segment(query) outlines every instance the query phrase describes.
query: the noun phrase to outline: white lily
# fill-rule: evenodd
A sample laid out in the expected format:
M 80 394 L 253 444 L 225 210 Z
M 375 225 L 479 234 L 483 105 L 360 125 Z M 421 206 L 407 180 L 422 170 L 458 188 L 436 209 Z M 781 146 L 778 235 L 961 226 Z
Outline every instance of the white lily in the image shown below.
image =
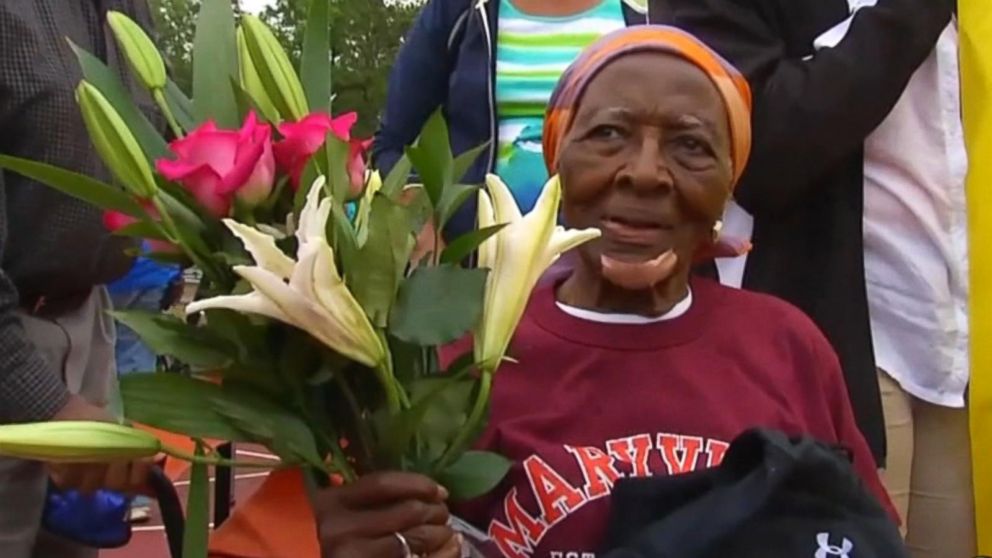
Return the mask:
M 556 225 L 561 196 L 561 185 L 558 176 L 552 177 L 545 185 L 533 210 L 524 217 L 507 186 L 496 175 L 489 175 L 486 180 L 487 190 L 480 190 L 478 196 L 478 215 L 480 228 L 506 223 L 504 228 L 481 244 L 478 251 L 479 267 L 491 269 L 486 285 L 482 323 L 475 333 L 475 359 L 485 370 L 494 371 L 504 357 L 511 338 L 522 316 L 532 290 L 543 273 L 565 252 L 601 235 L 598 229 L 573 230 Z
M 347 288 L 336 267 L 333 251 L 326 238 L 326 224 L 332 208 L 330 198 L 318 199 L 325 180 L 319 177 L 310 188 L 296 231 L 298 241 L 297 260 L 292 259 L 277 247 L 274 236 L 227 218 L 223 223 L 240 239 L 255 261 L 255 266 L 233 266 L 233 271 L 250 283 L 254 290 L 250 294 L 222 296 L 197 301 L 187 306 L 187 313 L 195 313 L 206 309 L 221 308 L 267 316 L 302 329 L 338 353 L 370 367 L 379 367 L 386 358 L 386 350 L 361 306 Z

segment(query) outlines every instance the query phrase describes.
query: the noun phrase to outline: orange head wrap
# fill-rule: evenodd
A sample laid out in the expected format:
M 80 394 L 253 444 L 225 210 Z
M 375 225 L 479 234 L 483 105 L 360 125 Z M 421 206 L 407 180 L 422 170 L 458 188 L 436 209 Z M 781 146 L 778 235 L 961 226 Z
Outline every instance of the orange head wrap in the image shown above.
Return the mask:
M 543 150 L 546 164 L 551 175 L 556 173 L 562 142 L 572 126 L 579 102 L 590 82 L 605 66 L 623 56 L 638 52 L 653 51 L 667 53 L 681 57 L 697 66 L 709 76 L 721 95 L 727 110 L 730 131 L 734 185 L 738 181 L 746 165 L 751 145 L 751 93 L 747 82 L 737 70 L 703 43 L 691 35 L 673 27 L 653 25 L 631 27 L 608 34 L 586 49 L 562 75 L 548 104 L 543 134 Z

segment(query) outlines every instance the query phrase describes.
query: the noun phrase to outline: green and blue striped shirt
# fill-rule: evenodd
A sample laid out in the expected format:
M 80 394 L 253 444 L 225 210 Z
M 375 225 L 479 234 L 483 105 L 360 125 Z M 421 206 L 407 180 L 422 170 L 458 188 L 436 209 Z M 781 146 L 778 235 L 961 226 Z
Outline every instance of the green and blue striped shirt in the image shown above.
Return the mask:
M 496 173 L 507 183 L 524 213 L 531 209 L 548 177 L 542 155 L 542 134 L 545 108 L 560 76 L 585 48 L 607 33 L 626 27 L 621 0 L 602 0 L 598 5 L 575 15 L 556 17 L 530 15 L 517 8 L 511 0 L 500 0 L 496 61 L 496 98 L 499 127 L 499 140 Z

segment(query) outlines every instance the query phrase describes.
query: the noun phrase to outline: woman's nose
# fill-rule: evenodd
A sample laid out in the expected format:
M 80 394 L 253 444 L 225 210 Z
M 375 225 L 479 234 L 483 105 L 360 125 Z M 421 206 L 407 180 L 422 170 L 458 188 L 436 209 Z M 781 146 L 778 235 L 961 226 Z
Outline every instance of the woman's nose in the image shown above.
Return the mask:
M 674 187 L 673 179 L 669 166 L 665 158 L 659 139 L 654 137 L 645 137 L 631 151 L 618 178 L 621 185 L 640 192 L 652 192 L 660 190 L 669 190 Z

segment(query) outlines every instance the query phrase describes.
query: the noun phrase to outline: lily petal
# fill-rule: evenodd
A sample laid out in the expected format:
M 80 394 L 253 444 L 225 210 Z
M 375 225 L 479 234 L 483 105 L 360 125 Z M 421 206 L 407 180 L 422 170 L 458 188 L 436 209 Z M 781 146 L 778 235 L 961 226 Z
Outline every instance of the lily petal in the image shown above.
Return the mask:
M 196 301 L 185 307 L 188 315 L 211 309 L 227 309 L 239 312 L 257 314 L 287 323 L 291 323 L 289 317 L 277 306 L 270 300 L 259 292 L 254 292 L 244 295 L 237 295 L 219 296 Z
M 324 176 L 319 176 L 311 185 L 306 197 L 306 201 L 300 212 L 298 225 L 296 231 L 297 236 L 300 243 L 306 242 L 307 239 L 314 235 L 316 230 L 321 229 L 326 225 L 326 220 L 320 220 L 318 214 L 320 207 L 320 194 L 324 187 L 326 180 Z
M 348 289 L 334 264 L 334 252 L 324 239 L 317 242 L 312 281 L 317 301 L 341 330 L 351 339 L 352 352 L 338 351 L 368 366 L 375 366 L 385 358 L 385 350 L 364 310 Z
M 286 319 L 280 320 L 305 331 L 326 345 L 348 356 L 348 348 L 343 346 L 340 334 L 327 327 L 327 317 L 317 305 L 292 288 L 276 275 L 259 267 L 251 266 L 236 266 L 232 269 L 240 276 L 247 280 L 259 293 L 269 300 L 282 312 Z
M 257 265 L 275 274 L 284 279 L 289 279 L 292 273 L 296 262 L 278 248 L 273 237 L 231 219 L 224 219 L 223 222 L 233 234 L 241 240 L 245 247 L 252 256 Z
M 485 190 L 480 189 L 477 194 L 478 198 L 478 207 L 477 211 L 479 224 L 480 229 L 493 226 L 497 224 L 491 198 Z M 478 248 L 478 267 L 491 269 L 495 263 L 499 244 L 495 234 L 481 243 Z
M 507 187 L 498 178 L 489 176 L 487 180 L 488 196 L 479 195 L 479 226 L 492 221 L 510 223 L 494 236 L 495 244 L 480 246 L 480 262 L 491 263 L 485 291 L 483 320 L 476 332 L 474 349 L 476 362 L 493 372 L 503 359 L 513 334 L 524 312 L 531 293 L 541 276 L 562 252 L 598 236 L 600 231 L 593 229 L 579 231 L 567 230 L 556 225 L 561 195 L 561 185 L 557 175 L 547 182 L 533 210 L 521 218 L 520 212 Z
M 508 186 L 497 176 L 493 174 L 486 175 L 486 184 L 494 209 L 494 214 L 498 222 L 503 223 L 513 223 L 519 221 L 523 218 L 522 214 Z
M 563 227 L 557 227 L 547 248 L 546 253 L 549 254 L 559 255 L 568 251 L 582 244 L 600 237 L 602 233 L 599 229 L 592 228 L 582 229 L 566 229 Z

